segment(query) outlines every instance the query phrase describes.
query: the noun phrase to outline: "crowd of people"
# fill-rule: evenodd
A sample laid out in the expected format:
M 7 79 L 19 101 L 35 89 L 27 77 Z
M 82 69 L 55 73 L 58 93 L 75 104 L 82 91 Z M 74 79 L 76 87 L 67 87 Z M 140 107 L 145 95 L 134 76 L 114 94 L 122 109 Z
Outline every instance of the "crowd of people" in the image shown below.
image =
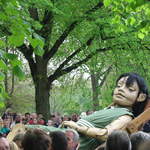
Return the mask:
M 17 124 L 32 125 L 39 125 L 50 126 L 58 128 L 61 123 L 65 120 L 70 120 L 77 121 L 79 117 L 77 114 L 74 114 L 70 117 L 66 116 L 62 116 L 58 113 L 53 114 L 47 122 L 42 115 L 43 114 L 31 113 L 26 113 L 23 115 L 15 113 L 14 113 L 8 109 L 2 116 L 0 119 L 0 150 L 74 150 L 78 147 L 79 143 L 79 133 L 72 129 L 67 129 L 64 131 L 55 131 L 48 133 L 40 129 L 31 129 L 26 132 L 26 133 L 22 132 L 15 135 L 12 141 L 7 140 L 7 136 L 10 132 Z
M 8 141 L 8 139 L 4 137 L 0 136 L 0 150 L 78 150 L 80 144 L 79 139 L 79 135 L 76 131 L 72 129 L 68 129 L 64 132 L 60 131 L 56 131 L 49 133 L 49 134 L 44 131 L 40 129 L 31 129 L 24 133 L 20 133 L 15 136 L 13 140 L 14 141 Z M 142 131 L 139 131 L 130 135 L 128 135 L 126 131 L 120 130 L 114 130 L 108 137 L 105 143 L 94 150 L 149 150 L 150 144 L 150 134 Z M 22 136 L 19 135 L 22 134 Z
M 57 128 L 58 127 L 62 124 L 63 121 L 67 121 L 71 120 L 77 122 L 79 120 L 80 116 L 76 114 L 71 115 L 73 116 L 68 116 L 66 115 L 62 116 L 58 113 L 54 113 L 48 120 L 45 119 L 42 114 L 32 113 L 26 113 L 22 115 L 22 114 L 13 113 L 9 108 L 0 118 L 0 134 L 6 137 L 7 135 L 13 127 L 14 126 L 19 123 L 26 125 L 37 125 L 52 126 Z M 89 113 L 89 111 L 88 111 L 83 115 L 88 115 Z

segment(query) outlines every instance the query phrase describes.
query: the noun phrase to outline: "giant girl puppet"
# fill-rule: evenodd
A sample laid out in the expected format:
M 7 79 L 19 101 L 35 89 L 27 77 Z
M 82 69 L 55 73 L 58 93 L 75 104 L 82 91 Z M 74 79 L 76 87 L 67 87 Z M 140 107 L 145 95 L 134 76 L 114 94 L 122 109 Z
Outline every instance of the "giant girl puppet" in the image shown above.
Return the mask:
M 123 74 L 118 78 L 116 82 L 116 86 L 113 92 L 113 106 L 110 107 L 103 110 L 98 111 L 86 117 L 81 118 L 77 123 L 71 121 L 67 121 L 63 122 L 64 125 L 73 128 L 79 132 L 80 134 L 80 150 L 92 150 L 103 142 L 112 131 L 117 129 L 121 129 L 125 127 L 132 119 L 142 113 L 147 102 L 148 96 L 148 89 L 144 79 L 137 74 L 135 73 L 126 73 L 124 74 Z

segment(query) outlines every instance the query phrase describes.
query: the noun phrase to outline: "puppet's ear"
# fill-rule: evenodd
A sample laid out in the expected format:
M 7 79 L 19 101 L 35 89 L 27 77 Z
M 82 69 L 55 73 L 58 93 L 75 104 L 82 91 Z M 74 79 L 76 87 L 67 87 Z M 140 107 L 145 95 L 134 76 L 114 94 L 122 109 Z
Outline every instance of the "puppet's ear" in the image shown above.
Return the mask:
M 137 99 L 138 102 L 143 102 L 146 98 L 146 94 L 142 93 L 140 93 Z

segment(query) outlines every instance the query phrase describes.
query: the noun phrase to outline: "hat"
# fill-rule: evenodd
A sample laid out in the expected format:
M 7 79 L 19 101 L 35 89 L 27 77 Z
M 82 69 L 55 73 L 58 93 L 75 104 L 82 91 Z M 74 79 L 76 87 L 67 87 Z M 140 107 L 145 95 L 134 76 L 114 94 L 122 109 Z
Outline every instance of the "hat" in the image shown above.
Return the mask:
M 14 137 L 18 134 L 21 133 L 25 133 L 27 129 L 25 126 L 26 125 L 20 124 L 16 124 L 9 133 L 6 138 L 7 138 L 9 142 L 13 141 Z

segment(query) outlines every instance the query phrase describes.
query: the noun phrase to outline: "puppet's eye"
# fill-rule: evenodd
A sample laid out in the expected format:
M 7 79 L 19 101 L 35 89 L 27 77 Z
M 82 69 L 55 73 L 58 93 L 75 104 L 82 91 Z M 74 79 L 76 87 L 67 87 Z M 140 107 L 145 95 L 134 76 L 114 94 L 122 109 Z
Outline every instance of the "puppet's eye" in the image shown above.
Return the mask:
M 129 88 L 129 92 L 130 91 L 132 92 L 136 90 L 133 88 Z

